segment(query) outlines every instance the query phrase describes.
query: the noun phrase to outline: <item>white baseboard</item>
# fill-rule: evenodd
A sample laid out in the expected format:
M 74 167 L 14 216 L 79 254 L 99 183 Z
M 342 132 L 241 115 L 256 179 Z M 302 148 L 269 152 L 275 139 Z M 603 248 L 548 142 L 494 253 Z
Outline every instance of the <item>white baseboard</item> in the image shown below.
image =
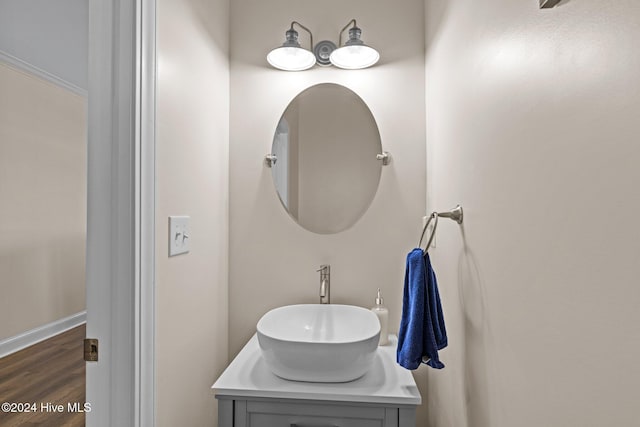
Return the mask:
M 37 343 L 47 339 L 78 326 L 86 322 L 86 311 L 84 311 L 50 323 L 12 337 L 0 341 L 0 358 L 4 357 L 11 354 Z

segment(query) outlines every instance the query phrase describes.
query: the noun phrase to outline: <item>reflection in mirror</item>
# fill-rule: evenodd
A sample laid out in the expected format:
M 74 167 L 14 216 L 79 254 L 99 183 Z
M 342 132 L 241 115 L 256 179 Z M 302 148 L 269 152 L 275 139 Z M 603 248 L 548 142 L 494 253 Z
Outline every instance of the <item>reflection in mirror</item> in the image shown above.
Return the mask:
M 373 115 L 362 99 L 348 88 L 334 84 L 321 84 L 311 87 L 299 94 L 289 105 L 282 116 L 275 131 L 271 153 L 275 155 L 276 160 L 272 167 L 272 175 L 276 189 L 282 204 L 292 218 L 307 230 L 321 234 L 337 233 L 353 226 L 369 207 L 376 193 L 381 173 L 381 163 L 375 156 L 382 152 L 380 136 Z

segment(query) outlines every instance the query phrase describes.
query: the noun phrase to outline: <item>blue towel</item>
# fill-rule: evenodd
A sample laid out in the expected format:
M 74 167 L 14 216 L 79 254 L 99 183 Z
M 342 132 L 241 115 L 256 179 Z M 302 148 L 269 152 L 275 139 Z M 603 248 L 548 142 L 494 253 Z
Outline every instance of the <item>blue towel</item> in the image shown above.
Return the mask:
M 438 359 L 438 351 L 446 347 L 448 342 L 435 274 L 431 266 L 429 255 L 417 247 L 409 253 L 407 257 L 405 276 L 402 314 L 399 332 L 397 351 L 397 363 L 407 369 L 416 370 L 422 361 L 433 368 L 440 369 L 444 368 L 444 364 Z

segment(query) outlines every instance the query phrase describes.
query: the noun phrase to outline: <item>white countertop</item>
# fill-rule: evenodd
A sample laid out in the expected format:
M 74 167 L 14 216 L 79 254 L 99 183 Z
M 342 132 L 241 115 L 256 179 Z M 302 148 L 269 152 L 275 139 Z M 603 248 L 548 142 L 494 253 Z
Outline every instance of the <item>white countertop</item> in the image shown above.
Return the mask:
M 289 381 L 276 376 L 270 371 L 262 357 L 256 334 L 254 335 L 214 384 L 213 388 L 216 396 L 300 399 L 306 400 L 339 401 L 401 405 L 420 405 L 421 397 L 411 373 L 396 363 L 396 351 L 397 339 L 394 335 L 390 336 L 390 344 L 378 347 L 372 367 L 363 377 L 349 383 L 316 383 Z

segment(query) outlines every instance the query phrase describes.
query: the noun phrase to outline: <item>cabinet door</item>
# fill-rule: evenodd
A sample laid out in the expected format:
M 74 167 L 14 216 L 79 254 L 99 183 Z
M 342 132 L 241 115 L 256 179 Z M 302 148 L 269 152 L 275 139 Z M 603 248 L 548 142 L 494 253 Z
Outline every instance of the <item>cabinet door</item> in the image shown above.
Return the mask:
M 386 417 L 397 417 L 397 412 L 388 409 L 377 407 L 304 403 L 276 402 L 251 402 L 247 402 L 246 423 L 247 427 L 386 427 L 390 425 L 385 422 Z

